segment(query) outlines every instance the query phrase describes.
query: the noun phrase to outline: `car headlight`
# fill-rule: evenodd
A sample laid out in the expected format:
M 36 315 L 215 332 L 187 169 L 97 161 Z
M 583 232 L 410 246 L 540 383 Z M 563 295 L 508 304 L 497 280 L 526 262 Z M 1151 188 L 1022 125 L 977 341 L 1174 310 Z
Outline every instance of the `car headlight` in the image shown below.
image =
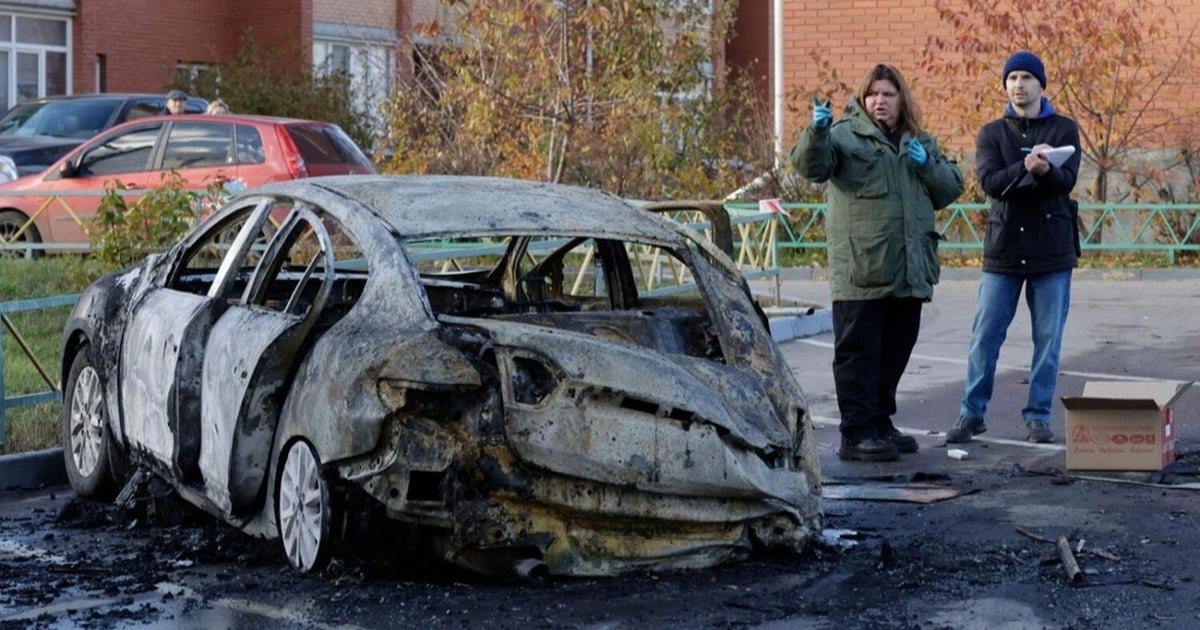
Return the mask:
M 19 176 L 15 162 L 8 156 L 0 156 L 0 182 L 6 182 L 16 180 Z

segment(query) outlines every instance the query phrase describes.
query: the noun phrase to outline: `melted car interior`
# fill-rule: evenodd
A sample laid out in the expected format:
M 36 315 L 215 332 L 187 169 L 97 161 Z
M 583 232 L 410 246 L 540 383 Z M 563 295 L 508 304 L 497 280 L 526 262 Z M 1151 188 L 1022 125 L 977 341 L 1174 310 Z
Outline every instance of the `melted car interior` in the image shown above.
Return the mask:
M 404 241 L 408 256 L 416 266 L 434 316 L 501 318 L 541 326 L 570 330 L 669 353 L 720 359 L 706 306 L 689 265 L 675 251 L 653 244 L 574 235 L 492 235 L 485 237 Z M 320 225 L 299 224 L 277 244 L 276 233 L 292 213 L 290 206 L 279 205 L 264 213 L 245 212 L 231 216 L 188 249 L 171 286 L 194 294 L 222 295 L 231 303 L 241 303 L 299 316 L 307 312 L 330 272 L 335 275 L 315 325 L 319 331 L 340 320 L 365 292 L 370 275 L 361 251 L 337 222 L 318 210 Z M 328 269 L 318 232 L 330 235 L 334 264 Z M 229 267 L 221 287 L 213 287 L 224 265 Z M 260 271 L 261 260 L 269 252 L 274 263 Z M 228 256 L 233 247 L 241 247 L 239 257 Z

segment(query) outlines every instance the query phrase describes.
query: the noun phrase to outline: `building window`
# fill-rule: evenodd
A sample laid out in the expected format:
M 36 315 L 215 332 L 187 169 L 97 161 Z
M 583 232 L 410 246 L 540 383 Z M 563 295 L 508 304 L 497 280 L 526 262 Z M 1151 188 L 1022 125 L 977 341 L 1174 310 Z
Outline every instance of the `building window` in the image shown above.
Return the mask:
M 355 106 L 369 118 L 373 126 L 382 124 L 380 106 L 390 95 L 395 65 L 393 45 L 365 40 L 351 42 L 314 39 L 313 50 L 313 68 L 319 74 L 344 76 L 348 82 Z
M 70 47 L 70 19 L 0 13 L 0 102 L 7 108 L 25 100 L 52 95 L 69 93 L 71 82 Z
M 220 98 L 220 79 L 219 70 L 204 63 L 195 63 L 181 62 L 176 65 L 174 86 L 185 87 L 187 92 L 192 95 L 197 95 L 198 85 L 202 85 L 207 81 L 209 73 L 217 73 L 212 81 L 215 87 L 215 92 L 210 98 Z
M 342 74 L 347 76 L 351 75 L 351 51 L 350 46 L 343 44 L 330 43 L 326 45 L 326 54 L 322 66 L 322 72 L 329 74 Z

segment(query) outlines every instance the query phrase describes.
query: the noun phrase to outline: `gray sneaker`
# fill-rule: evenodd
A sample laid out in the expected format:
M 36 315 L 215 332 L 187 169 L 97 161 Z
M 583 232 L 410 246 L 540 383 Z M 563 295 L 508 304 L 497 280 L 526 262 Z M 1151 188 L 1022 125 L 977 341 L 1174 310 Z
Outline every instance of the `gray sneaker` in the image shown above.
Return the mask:
M 983 419 L 973 419 L 960 416 L 954 427 L 946 432 L 946 443 L 964 443 L 969 442 L 974 435 L 982 434 L 988 430 Z
M 1027 441 L 1037 443 L 1049 443 L 1053 441 L 1054 435 L 1046 422 L 1036 421 L 1027 423 L 1028 431 Z

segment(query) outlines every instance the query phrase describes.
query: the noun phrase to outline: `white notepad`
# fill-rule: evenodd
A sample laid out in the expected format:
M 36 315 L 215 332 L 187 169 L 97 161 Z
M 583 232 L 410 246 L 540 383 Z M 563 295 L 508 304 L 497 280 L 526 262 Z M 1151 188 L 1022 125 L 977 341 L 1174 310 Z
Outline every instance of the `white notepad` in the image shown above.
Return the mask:
M 1075 151 L 1075 146 L 1069 146 L 1055 147 L 1042 151 L 1042 153 L 1053 166 L 1061 166 Z

